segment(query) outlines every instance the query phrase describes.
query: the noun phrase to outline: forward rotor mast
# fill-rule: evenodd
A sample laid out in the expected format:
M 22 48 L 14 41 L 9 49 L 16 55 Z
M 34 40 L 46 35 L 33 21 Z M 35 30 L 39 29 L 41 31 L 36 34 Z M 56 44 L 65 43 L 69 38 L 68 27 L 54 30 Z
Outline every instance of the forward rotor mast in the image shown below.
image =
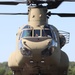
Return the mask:
M 32 26 L 33 27 L 37 27 L 42 26 L 48 23 L 47 12 L 47 8 L 42 6 L 38 6 L 34 7 L 29 7 L 28 12 L 29 10 L 28 14 L 29 12 L 28 19 L 28 24 Z

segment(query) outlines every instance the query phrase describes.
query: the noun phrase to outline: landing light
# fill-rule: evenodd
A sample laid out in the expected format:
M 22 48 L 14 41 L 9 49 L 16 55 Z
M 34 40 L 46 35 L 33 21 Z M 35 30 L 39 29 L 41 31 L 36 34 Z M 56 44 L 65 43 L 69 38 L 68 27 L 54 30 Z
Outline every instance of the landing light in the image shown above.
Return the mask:
M 44 63 L 44 60 L 42 60 L 41 63 Z
M 34 64 L 33 60 L 30 60 L 31 65 L 33 62 Z

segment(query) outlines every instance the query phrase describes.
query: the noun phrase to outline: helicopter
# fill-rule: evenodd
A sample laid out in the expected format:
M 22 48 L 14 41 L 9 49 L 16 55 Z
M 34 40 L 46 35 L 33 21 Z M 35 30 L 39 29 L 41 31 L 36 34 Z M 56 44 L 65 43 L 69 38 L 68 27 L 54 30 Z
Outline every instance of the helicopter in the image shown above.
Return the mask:
M 28 9 L 28 13 L 0 13 L 0 15 L 28 15 L 28 24 L 26 25 L 22 25 L 24 26 L 20 27 L 16 35 L 16 48 L 14 52 L 12 53 L 11 54 L 8 61 L 8 65 L 11 69 L 12 70 L 14 75 L 66 75 L 68 74 L 69 60 L 68 56 L 65 52 L 61 50 L 64 45 L 69 42 L 69 32 L 67 32 L 61 31 L 61 34 L 55 26 L 48 24 L 48 20 L 51 15 L 57 15 L 61 17 L 75 17 L 75 14 L 65 13 L 52 13 L 49 11 L 47 10 L 51 9 L 55 9 L 64 1 L 75 1 L 73 0 L 25 0 L 23 1 L 0 1 L 0 4 L 5 5 L 16 5 L 20 3 L 25 4 L 27 4 L 29 6 Z

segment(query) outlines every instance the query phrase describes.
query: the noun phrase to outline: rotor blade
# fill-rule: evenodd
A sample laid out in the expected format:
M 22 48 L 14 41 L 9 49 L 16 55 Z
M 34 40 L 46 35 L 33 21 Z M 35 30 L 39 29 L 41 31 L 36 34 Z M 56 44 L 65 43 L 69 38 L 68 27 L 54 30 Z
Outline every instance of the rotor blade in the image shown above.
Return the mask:
M 23 4 L 24 3 L 28 3 L 26 2 L 22 2 L 10 1 L 0 1 L 0 5 L 19 5 L 17 4 L 22 3 Z
M 75 0 L 62 0 L 65 1 L 71 2 L 75 1 Z
M 75 13 L 51 13 L 51 15 L 57 15 L 61 17 L 75 17 Z
M 28 13 L 0 13 L 0 15 L 28 15 Z

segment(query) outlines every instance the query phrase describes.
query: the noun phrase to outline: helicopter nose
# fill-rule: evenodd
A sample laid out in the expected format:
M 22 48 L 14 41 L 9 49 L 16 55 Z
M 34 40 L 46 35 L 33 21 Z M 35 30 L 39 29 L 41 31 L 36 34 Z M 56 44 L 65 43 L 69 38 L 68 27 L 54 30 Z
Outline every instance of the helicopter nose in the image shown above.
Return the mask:
M 22 55 L 27 56 L 31 56 L 32 52 L 29 50 L 24 46 L 23 47 L 22 40 L 20 40 L 19 45 L 19 50 L 21 51 Z
M 52 55 L 53 51 L 54 52 L 56 46 L 57 48 L 57 42 L 56 42 L 53 40 L 52 40 L 48 43 L 48 47 L 40 53 L 44 56 L 48 56 Z

